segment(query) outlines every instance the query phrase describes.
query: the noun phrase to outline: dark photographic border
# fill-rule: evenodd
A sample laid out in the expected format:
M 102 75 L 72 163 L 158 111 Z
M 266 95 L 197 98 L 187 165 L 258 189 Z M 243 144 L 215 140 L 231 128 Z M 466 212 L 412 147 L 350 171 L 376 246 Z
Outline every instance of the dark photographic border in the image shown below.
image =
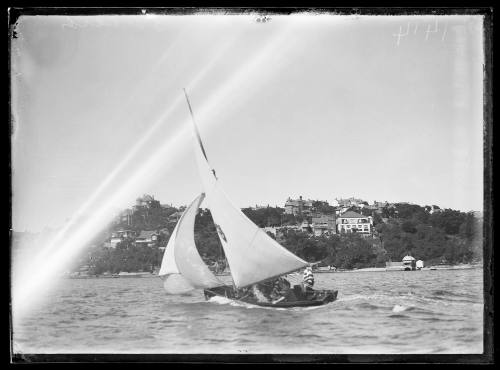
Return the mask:
M 469 364 L 477 363 L 490 364 L 494 363 L 494 288 L 493 284 L 494 268 L 493 233 L 493 198 L 492 194 L 493 168 L 492 146 L 493 140 L 493 8 L 486 7 L 472 8 L 364 8 L 247 8 L 243 7 L 233 8 L 204 8 L 184 7 L 166 8 L 132 7 L 125 8 L 121 7 L 109 8 L 87 7 L 72 8 L 58 7 L 15 7 L 8 9 L 8 20 L 9 28 L 8 43 L 9 57 L 12 38 L 16 38 L 15 27 L 18 18 L 24 15 L 139 15 L 144 14 L 143 9 L 149 14 L 187 15 L 198 13 L 211 14 L 260 14 L 264 16 L 285 15 L 299 12 L 324 13 L 344 15 L 481 15 L 485 18 L 483 22 L 484 78 L 483 82 L 484 158 L 484 171 L 483 176 L 484 188 L 483 255 L 484 293 L 483 354 L 389 354 L 346 355 L 324 354 L 227 354 L 79 354 L 22 354 L 13 352 L 12 323 L 11 311 L 9 311 L 10 347 L 10 363 L 16 363 L 103 362 L 126 363 L 153 363 L 158 362 L 181 363 L 401 363 L 440 363 Z M 10 104 L 10 62 L 8 87 L 9 105 L 9 123 L 12 119 Z M 12 175 L 9 150 L 9 175 Z M 9 141 L 12 129 L 9 124 Z M 9 197 L 11 202 L 12 188 L 10 188 Z M 11 220 L 9 220 L 9 229 L 11 234 Z

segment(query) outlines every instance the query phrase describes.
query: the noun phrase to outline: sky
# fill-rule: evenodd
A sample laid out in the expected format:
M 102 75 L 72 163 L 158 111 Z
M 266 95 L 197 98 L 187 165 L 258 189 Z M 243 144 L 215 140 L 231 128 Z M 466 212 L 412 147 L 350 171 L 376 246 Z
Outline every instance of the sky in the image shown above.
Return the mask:
M 396 16 L 272 15 L 269 22 L 257 22 L 257 15 L 218 15 L 167 16 L 147 15 L 133 16 L 21 16 L 16 25 L 16 38 L 11 40 L 12 122 L 12 228 L 17 231 L 38 231 L 64 225 L 80 211 L 89 218 L 100 208 L 116 211 L 132 206 L 139 195 L 151 194 L 163 204 L 187 205 L 203 190 L 193 155 L 190 116 L 182 88 L 187 90 L 209 160 L 230 199 L 240 207 L 259 205 L 282 206 L 289 196 L 330 201 L 352 196 L 369 201 L 408 202 L 466 211 L 483 209 L 483 48 L 481 16 Z

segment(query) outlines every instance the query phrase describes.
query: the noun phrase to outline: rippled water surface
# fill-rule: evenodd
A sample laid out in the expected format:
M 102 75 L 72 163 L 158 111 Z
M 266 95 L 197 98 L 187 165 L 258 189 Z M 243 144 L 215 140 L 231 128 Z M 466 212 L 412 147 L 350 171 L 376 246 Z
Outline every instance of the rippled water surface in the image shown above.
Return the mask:
M 483 294 L 481 269 L 464 270 L 440 270 L 401 272 L 360 272 L 315 274 L 317 288 L 339 289 L 338 300 L 325 306 L 306 308 L 278 309 L 239 304 L 225 299 L 205 300 L 200 290 L 181 296 L 169 296 L 164 293 L 160 278 L 66 279 L 52 292 L 49 300 L 13 327 L 14 351 L 29 353 L 354 353 L 481 353 L 483 349 Z

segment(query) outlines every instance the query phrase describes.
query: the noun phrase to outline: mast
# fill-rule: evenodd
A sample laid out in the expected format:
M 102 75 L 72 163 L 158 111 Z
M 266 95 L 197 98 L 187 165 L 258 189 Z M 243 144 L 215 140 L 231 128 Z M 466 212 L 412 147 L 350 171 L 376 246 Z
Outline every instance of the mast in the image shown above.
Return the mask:
M 203 155 L 207 163 L 209 163 L 203 143 L 201 139 L 201 136 L 195 121 L 194 115 L 190 102 L 187 92 L 185 88 L 183 88 L 183 89 L 189 110 L 193 125 L 197 140 L 198 143 L 201 149 Z M 223 248 L 221 243 L 219 254 L 219 261 L 224 261 L 224 269 L 220 272 L 224 271 L 227 264 L 226 260 L 225 255 L 223 252 Z M 212 168 L 211 170 L 215 178 L 217 179 L 214 168 L 213 170 Z

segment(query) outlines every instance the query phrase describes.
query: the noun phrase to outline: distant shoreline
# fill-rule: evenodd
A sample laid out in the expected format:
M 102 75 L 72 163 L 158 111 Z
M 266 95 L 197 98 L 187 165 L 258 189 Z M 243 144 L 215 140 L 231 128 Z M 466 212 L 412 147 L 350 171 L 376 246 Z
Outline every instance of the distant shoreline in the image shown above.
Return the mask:
M 131 273 L 120 275 L 116 274 L 110 275 L 86 275 L 64 276 L 64 278 L 73 279 L 100 279 L 123 278 L 151 278 L 160 276 L 156 273 L 146 273 L 138 272 L 136 273 Z M 402 271 L 404 270 L 388 270 L 384 267 L 370 267 L 368 268 L 341 270 L 319 270 L 313 271 L 314 274 L 333 273 L 344 273 L 367 272 L 381 272 Z M 452 270 L 475 269 L 483 268 L 483 264 L 462 264 L 460 265 L 432 265 L 421 269 L 422 271 L 441 270 Z M 412 270 L 416 272 L 421 270 Z
M 418 271 L 423 270 L 421 271 L 438 270 L 455 270 L 472 269 L 476 269 L 483 268 L 483 264 L 462 264 L 460 265 L 433 265 L 425 267 L 419 270 L 411 270 L 414 271 Z M 315 273 L 341 273 L 364 272 L 377 272 L 382 271 L 386 272 L 393 271 L 405 271 L 403 270 L 389 269 L 389 270 L 384 267 L 371 267 L 369 268 L 355 269 L 336 271 L 312 271 Z
M 146 278 L 157 277 L 160 275 L 153 273 L 135 272 L 137 273 L 128 273 L 120 275 L 118 274 L 111 274 L 104 275 L 106 274 L 96 275 L 76 275 L 70 276 L 72 275 L 63 276 L 64 278 L 73 279 L 93 279 L 97 278 L 101 279 L 124 278 Z

